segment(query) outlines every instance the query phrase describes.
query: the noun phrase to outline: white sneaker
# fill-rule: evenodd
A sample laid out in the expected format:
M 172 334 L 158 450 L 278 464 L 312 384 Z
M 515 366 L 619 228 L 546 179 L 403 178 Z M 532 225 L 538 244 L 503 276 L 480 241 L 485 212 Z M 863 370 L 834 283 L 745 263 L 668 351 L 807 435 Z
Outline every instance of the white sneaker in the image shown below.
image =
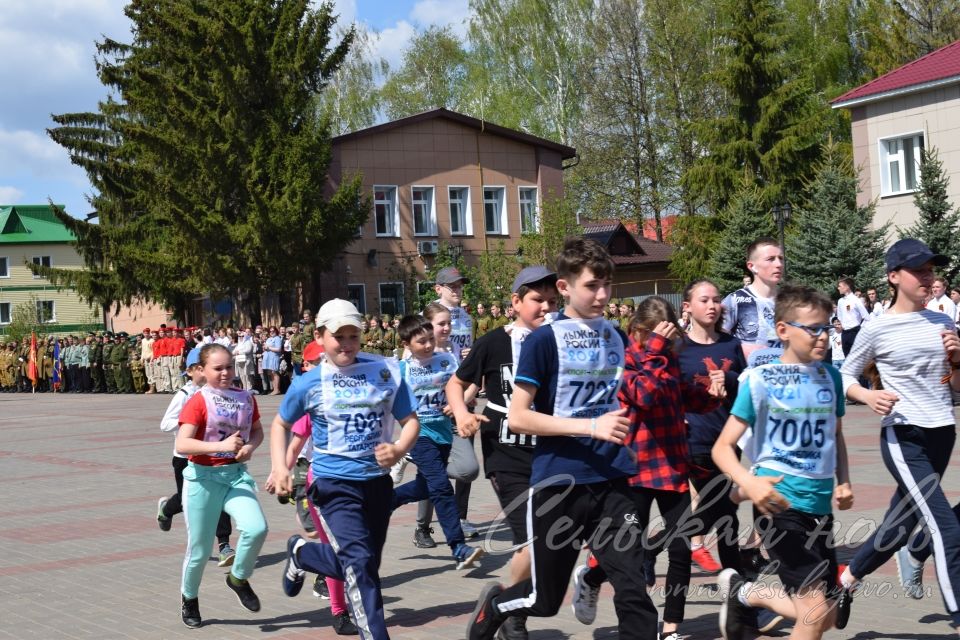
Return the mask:
M 588 625 L 592 624 L 595 620 L 597 612 L 597 604 L 600 591 L 600 587 L 590 587 L 583 579 L 589 568 L 587 565 L 580 565 L 574 574 L 572 608 L 576 619 L 583 624 Z
M 395 486 L 401 483 L 407 466 L 410 462 L 406 456 L 404 456 L 396 463 L 391 467 L 390 476 Z

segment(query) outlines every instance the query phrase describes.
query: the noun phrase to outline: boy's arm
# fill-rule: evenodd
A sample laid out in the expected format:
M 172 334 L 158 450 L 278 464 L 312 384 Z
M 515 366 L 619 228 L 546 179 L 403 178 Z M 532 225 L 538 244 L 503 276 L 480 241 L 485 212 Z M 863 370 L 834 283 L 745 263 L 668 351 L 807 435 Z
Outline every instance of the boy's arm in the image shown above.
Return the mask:
M 420 426 L 416 413 L 413 412 L 398 421 L 401 426 L 401 431 L 398 439 L 392 443 L 380 443 L 375 449 L 375 455 L 378 465 L 383 468 L 388 468 L 392 466 L 401 458 L 412 449 L 419 436 Z
M 177 391 L 171 400 L 161 421 L 160 430 L 167 432 L 176 431 L 179 426 L 179 415 L 186 401 L 186 394 L 179 391 Z
M 788 501 L 774 489 L 774 485 L 782 480 L 782 476 L 775 477 L 767 476 L 758 477 L 751 474 L 741 464 L 736 455 L 736 443 L 750 424 L 735 415 L 731 414 L 712 449 L 712 458 L 719 469 L 726 474 L 745 491 L 756 508 L 766 515 L 777 513 L 789 507 Z
M 537 388 L 529 383 L 515 381 L 508 417 L 509 428 L 516 433 L 546 436 L 582 436 L 622 444 L 630 431 L 630 420 L 625 417 L 626 407 L 594 418 L 562 418 L 537 412 L 531 408 Z
M 459 434 L 464 438 L 474 434 L 479 430 L 481 423 L 490 421 L 485 416 L 476 414 L 470 411 L 467 405 L 466 395 L 469 390 L 476 387 L 473 383 L 460 379 L 455 373 L 447 383 L 445 389 L 447 400 L 451 408 Z
M 277 414 L 272 421 L 270 429 L 270 442 L 271 474 L 278 494 L 282 496 L 292 493 L 292 478 L 285 457 L 287 443 L 286 438 L 286 431 L 290 430 L 292 424 L 285 421 Z
M 296 434 L 293 434 L 286 451 L 286 463 L 288 468 L 292 469 L 296 464 L 299 453 L 308 437 Z
M 844 436 L 842 430 L 842 418 L 837 417 L 836 430 L 836 472 L 837 485 L 834 492 L 835 502 L 839 510 L 846 510 L 852 507 L 854 498 L 850 482 L 848 456 Z

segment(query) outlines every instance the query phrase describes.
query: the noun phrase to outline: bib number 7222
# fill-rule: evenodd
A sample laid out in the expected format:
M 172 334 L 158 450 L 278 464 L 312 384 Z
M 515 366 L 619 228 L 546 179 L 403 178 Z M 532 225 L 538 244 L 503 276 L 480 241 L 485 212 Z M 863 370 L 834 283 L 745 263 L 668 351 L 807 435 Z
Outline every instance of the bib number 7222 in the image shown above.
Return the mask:
M 570 398 L 569 406 L 573 407 L 603 405 L 613 405 L 616 399 L 617 386 L 615 382 L 609 384 L 604 380 L 592 381 L 570 380 L 568 383 L 574 391 Z
M 799 441 L 800 447 L 807 448 L 813 445 L 820 449 L 824 444 L 826 435 L 825 431 L 827 419 L 817 419 L 812 422 L 806 419 L 801 421 L 791 418 L 781 419 L 770 416 L 768 419 L 771 426 L 770 437 L 772 441 L 779 431 L 781 440 L 786 447 L 793 447 Z

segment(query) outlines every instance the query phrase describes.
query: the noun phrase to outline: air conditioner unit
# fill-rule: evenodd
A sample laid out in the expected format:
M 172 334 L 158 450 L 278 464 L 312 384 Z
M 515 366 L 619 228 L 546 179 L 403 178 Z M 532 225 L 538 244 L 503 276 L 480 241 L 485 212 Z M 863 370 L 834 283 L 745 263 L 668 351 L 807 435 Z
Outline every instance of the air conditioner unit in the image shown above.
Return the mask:
M 418 253 L 421 255 L 436 255 L 439 249 L 439 245 L 438 241 L 429 240 L 427 241 L 420 241 L 417 243 L 418 249 Z

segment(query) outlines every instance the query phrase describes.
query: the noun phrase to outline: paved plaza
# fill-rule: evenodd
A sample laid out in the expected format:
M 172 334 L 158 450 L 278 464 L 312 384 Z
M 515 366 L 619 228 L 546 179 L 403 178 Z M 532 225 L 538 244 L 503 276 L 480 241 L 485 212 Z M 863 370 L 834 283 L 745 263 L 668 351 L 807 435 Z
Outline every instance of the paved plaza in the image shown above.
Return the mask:
M 22 639 L 198 638 L 333 639 L 327 602 L 313 598 L 308 585 L 297 599 L 284 597 L 280 585 L 286 537 L 298 531 L 293 508 L 264 493 L 260 495 L 271 530 L 251 582 L 264 604 L 259 614 L 245 611 L 223 584 L 225 571 L 210 562 L 199 594 L 204 627 L 190 631 L 180 623 L 178 590 L 185 540 L 182 516 L 176 516 L 171 533 L 160 532 L 155 522 L 156 500 L 175 489 L 170 462 L 173 437 L 157 427 L 170 396 L 5 395 L 0 395 L 0 550 L 0 637 Z M 393 639 L 457 640 L 463 637 L 465 621 L 484 582 L 505 576 L 507 555 L 494 553 L 483 558 L 480 567 L 465 573 L 457 572 L 444 544 L 433 550 L 419 550 L 411 544 L 416 510 L 411 504 L 394 514 L 382 569 L 387 622 Z M 830 638 L 921 640 L 952 636 L 930 563 L 925 570 L 928 596 L 920 602 L 904 598 L 896 579 L 893 561 L 868 580 L 869 595 L 856 599 L 848 629 L 829 633 Z M 845 425 L 856 501 L 854 512 L 837 512 L 846 546 L 839 550 L 842 562 L 881 518 L 893 486 L 878 451 L 878 420 L 863 407 L 852 407 Z M 530 619 L 531 639 L 546 640 L 617 637 L 610 587 L 604 588 L 597 622 L 592 628 L 578 624 L 567 605 L 554 619 Z M 687 638 L 717 638 L 717 599 L 710 588 L 715 579 L 695 573 L 682 632 Z M 485 525 L 499 513 L 488 483 L 482 480 L 473 485 L 471 520 Z M 251 472 L 261 484 L 270 468 L 266 443 L 250 463 Z M 277 409 L 278 398 L 260 398 L 260 407 L 267 425 Z M 960 499 L 960 480 L 955 472 L 944 480 L 951 499 Z M 507 533 L 495 532 L 488 541 L 495 548 L 506 548 Z M 665 553 L 657 564 L 660 586 L 667 566 Z

